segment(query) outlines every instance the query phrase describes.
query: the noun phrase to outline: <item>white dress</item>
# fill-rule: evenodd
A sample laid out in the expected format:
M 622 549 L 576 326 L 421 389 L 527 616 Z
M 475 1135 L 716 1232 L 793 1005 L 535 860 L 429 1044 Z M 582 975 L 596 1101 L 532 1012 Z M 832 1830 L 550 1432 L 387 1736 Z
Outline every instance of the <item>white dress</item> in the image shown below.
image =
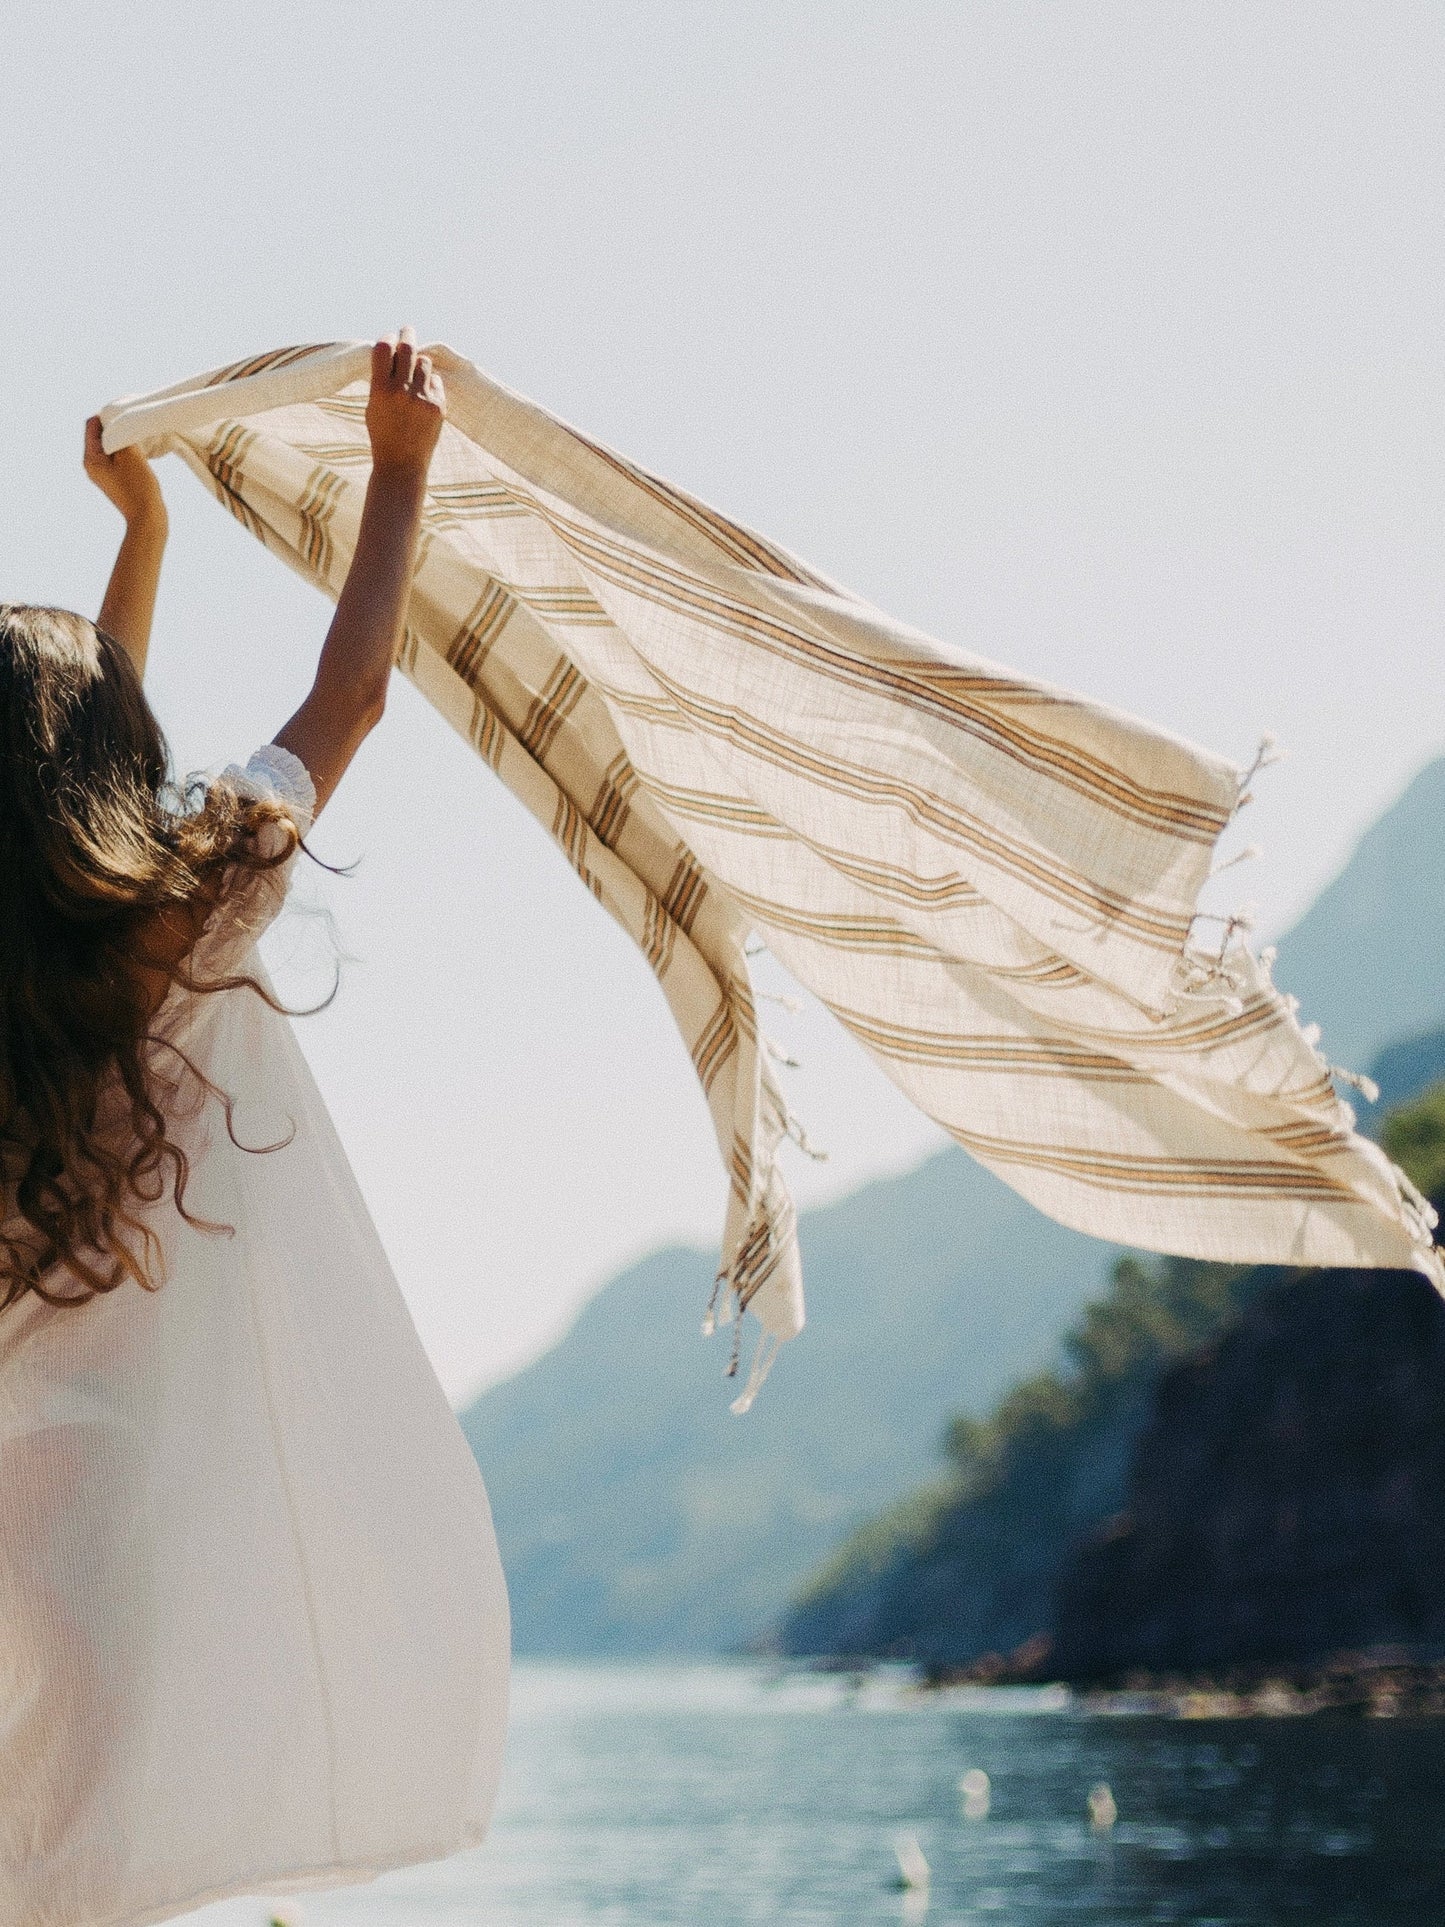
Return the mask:
M 153 1294 L 128 1284 L 73 1310 L 29 1296 L 0 1313 L 0 1927 L 139 1927 L 225 1896 L 340 1884 L 476 1844 L 486 1830 L 500 1769 L 509 1664 L 508 1604 L 479 1471 L 423 1351 L 337 1137 L 287 1022 L 247 989 L 201 995 L 173 989 L 157 1023 L 234 1102 L 234 1134 L 246 1144 L 290 1143 L 261 1156 L 235 1147 L 215 1101 L 172 1127 L 192 1151 L 189 1210 L 235 1230 L 227 1237 L 192 1229 L 169 1205 L 150 1214 L 165 1249 L 165 1283 Z M 198 977 L 240 969 L 264 979 L 253 945 L 285 897 L 286 871 L 246 875 L 214 916 L 194 955 Z M 246 779 L 281 796 L 305 831 L 315 796 L 301 763 L 271 745 L 247 765 Z

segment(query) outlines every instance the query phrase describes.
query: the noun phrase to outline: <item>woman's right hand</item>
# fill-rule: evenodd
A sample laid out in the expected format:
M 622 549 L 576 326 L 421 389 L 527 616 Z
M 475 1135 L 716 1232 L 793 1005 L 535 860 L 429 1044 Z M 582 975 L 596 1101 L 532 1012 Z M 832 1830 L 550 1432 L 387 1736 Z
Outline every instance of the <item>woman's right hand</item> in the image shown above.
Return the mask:
M 165 522 L 164 501 L 159 483 L 150 465 L 137 448 L 125 448 L 112 455 L 105 454 L 102 442 L 102 425 L 99 416 L 93 416 L 86 421 L 83 463 L 86 475 L 121 513 L 128 525 L 149 520 Z
M 365 414 L 375 472 L 402 471 L 424 478 L 445 420 L 445 390 L 427 355 L 417 353 L 413 330 L 403 327 L 397 339 L 386 337 L 373 347 L 370 393 Z
M 365 416 L 374 459 L 355 550 L 322 651 L 311 692 L 275 740 L 300 758 L 312 776 L 320 812 L 365 736 L 382 716 L 392 666 L 402 639 L 425 497 L 427 471 L 445 418 L 445 392 L 427 357 L 417 354 L 412 331 L 403 329 L 398 340 L 384 339 L 373 348 L 371 388 Z

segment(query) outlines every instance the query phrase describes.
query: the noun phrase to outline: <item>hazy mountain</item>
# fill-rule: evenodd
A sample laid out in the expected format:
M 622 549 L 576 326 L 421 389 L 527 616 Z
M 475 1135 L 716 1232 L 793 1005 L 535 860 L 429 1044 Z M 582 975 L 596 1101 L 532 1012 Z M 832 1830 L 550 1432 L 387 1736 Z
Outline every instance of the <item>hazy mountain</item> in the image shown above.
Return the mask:
M 1445 1028 L 1439 1028 L 1402 1039 L 1381 1051 L 1370 1064 L 1370 1074 L 1379 1088 L 1378 1102 L 1375 1106 L 1355 1105 L 1363 1128 L 1372 1135 L 1376 1135 L 1390 1109 L 1412 1099 L 1445 1077 Z
M 680 1248 L 655 1254 L 605 1286 L 559 1345 L 520 1375 L 476 1400 L 461 1419 L 488 1483 L 510 1586 L 518 1651 L 592 1653 L 715 1651 L 740 1644 L 773 1617 L 799 1582 L 851 1529 L 930 1469 L 945 1417 L 960 1407 L 984 1410 L 1014 1377 L 1043 1363 L 1080 1304 L 1099 1288 L 1114 1249 L 1051 1223 L 958 1151 L 947 1150 L 905 1177 L 875 1183 L 836 1205 L 802 1215 L 802 1238 L 810 1321 L 804 1335 L 784 1348 L 763 1394 L 745 1420 L 728 1412 L 727 1335 L 704 1343 L 698 1331 L 713 1272 L 710 1255 Z
M 1274 981 L 1300 998 L 1302 1018 L 1323 1026 L 1323 1046 L 1332 1061 L 1360 1070 L 1393 1041 L 1438 1027 L 1445 1019 L 1445 757 L 1427 764 L 1387 813 L 1364 835 L 1345 868 L 1279 945 Z
M 697 1336 L 713 1268 L 709 1253 L 678 1249 L 658 1253 L 606 1285 L 555 1349 L 515 1378 L 481 1396 L 462 1418 L 488 1482 L 513 1598 L 518 1649 L 527 1652 L 685 1652 L 739 1645 L 778 1617 L 799 1586 L 852 1530 L 937 1471 L 943 1425 L 958 1412 L 982 1415 L 1014 1380 L 1048 1362 L 1082 1305 L 1102 1288 L 1114 1251 L 1051 1223 L 960 1153 L 946 1151 L 907 1176 L 879 1183 L 802 1221 L 810 1326 L 783 1354 L 764 1394 L 746 1420 L 732 1418 L 720 1374 L 726 1340 Z M 1367 1065 L 1392 1037 L 1409 1040 L 1377 1060 L 1388 1101 L 1400 1102 L 1439 1074 L 1445 1023 L 1445 758 L 1423 771 L 1281 946 L 1275 980 L 1297 994 L 1340 1062 Z

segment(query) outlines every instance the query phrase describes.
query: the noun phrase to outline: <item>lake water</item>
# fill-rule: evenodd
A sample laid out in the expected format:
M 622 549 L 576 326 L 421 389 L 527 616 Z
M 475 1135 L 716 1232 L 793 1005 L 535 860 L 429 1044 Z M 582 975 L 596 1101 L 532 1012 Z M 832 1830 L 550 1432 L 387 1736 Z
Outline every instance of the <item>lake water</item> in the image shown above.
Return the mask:
M 1330 1718 L 1187 1720 L 1080 1712 L 1047 1692 L 915 1695 L 900 1678 L 850 1682 L 739 1666 L 518 1666 L 507 1772 L 491 1839 L 480 1850 L 360 1886 L 275 1904 L 274 1911 L 307 1927 L 737 1927 L 747 1924 L 1050 1927 L 1052 1923 L 1180 1922 L 1239 1927 L 1291 1922 L 1427 1927 L 1445 1919 L 1445 1721 Z M 250 1901 L 224 1903 L 189 1918 L 195 1927 L 259 1927 L 274 1909 Z M 913 1836 L 932 1870 L 928 1892 L 898 1891 L 897 1837 Z M 989 1776 L 987 1816 L 967 1818 L 958 1782 L 970 1772 Z M 1110 1828 L 1090 1823 L 1087 1797 L 1101 1783 L 1109 1787 L 1118 1816 Z

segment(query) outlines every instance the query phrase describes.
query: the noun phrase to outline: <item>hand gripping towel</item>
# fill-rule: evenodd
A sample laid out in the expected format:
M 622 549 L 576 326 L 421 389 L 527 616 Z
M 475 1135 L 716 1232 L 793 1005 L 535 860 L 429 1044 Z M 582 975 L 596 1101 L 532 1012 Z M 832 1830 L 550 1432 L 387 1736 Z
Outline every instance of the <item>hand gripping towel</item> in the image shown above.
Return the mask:
M 1234 765 L 1150 725 L 937 642 L 892 619 L 770 542 L 589 439 L 440 346 L 428 349 L 448 389 L 448 419 L 431 471 L 419 559 L 399 667 L 551 833 L 585 885 L 632 936 L 656 974 L 703 1085 L 730 1184 L 719 1277 L 722 1315 L 753 1311 L 764 1329 L 743 1409 L 777 1345 L 802 1327 L 795 1216 L 777 1160 L 792 1123 L 760 1037 L 744 946 L 753 933 L 854 1035 L 891 1080 L 971 1154 L 1054 1219 L 1105 1240 L 1214 1260 L 1418 1268 L 1440 1281 L 1429 1207 L 1354 1125 L 1311 1034 L 1233 929 L 1213 954 L 1197 939 L 1199 893 L 1246 780 Z M 249 532 L 334 598 L 348 572 L 368 476 L 366 343 L 282 348 L 104 411 L 105 446 L 176 452 Z

